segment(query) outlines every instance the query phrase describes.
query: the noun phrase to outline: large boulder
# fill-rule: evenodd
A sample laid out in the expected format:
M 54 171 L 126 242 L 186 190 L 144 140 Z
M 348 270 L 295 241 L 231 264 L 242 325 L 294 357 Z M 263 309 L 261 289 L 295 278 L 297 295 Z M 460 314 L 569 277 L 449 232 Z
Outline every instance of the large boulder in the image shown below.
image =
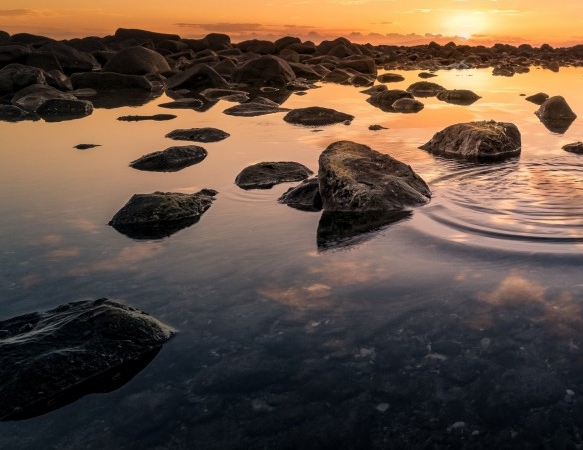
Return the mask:
M 575 114 L 562 96 L 553 96 L 544 101 L 535 113 L 546 128 L 555 133 L 563 133 L 568 129 L 572 122 L 576 119 L 577 115 Z
M 18 63 L 23 64 L 32 52 L 32 50 L 30 46 L 22 44 L 4 44 L 0 46 L 0 67 L 13 63 Z
M 93 110 L 93 105 L 90 101 L 86 100 L 63 98 L 51 98 L 42 103 L 42 105 L 36 109 L 36 113 L 46 121 L 53 122 L 82 118 L 92 114 Z
M 377 73 L 377 70 L 375 62 L 373 58 L 362 55 L 356 55 L 351 57 L 345 58 L 339 62 L 337 67 L 341 69 L 351 69 L 363 74 L 367 74 L 372 75 L 376 77 Z
M 510 123 L 490 121 L 481 121 L 477 122 L 462 123 L 449 126 L 435 134 L 430 141 L 419 148 L 440 156 L 478 161 L 497 161 L 520 155 L 521 149 L 521 135 L 516 125 Z
M 295 162 L 260 162 L 244 169 L 238 174 L 235 180 L 235 184 L 243 189 L 268 189 L 277 184 L 304 180 L 314 173 L 311 170 L 299 163 Z
M 44 70 L 34 67 L 30 67 L 25 65 L 13 63 L 6 66 L 0 69 L 0 96 L 7 94 L 14 93 L 28 86 L 38 84 L 47 84 L 47 74 Z
M 103 71 L 129 75 L 142 75 L 164 73 L 169 72 L 170 68 L 165 58 L 159 53 L 141 46 L 135 46 L 122 49 L 109 59 L 103 68 Z
M 169 78 L 166 82 L 166 88 L 173 90 L 183 89 L 202 90 L 209 88 L 216 88 L 227 89 L 232 87 L 221 75 L 208 65 L 204 64 L 198 64 Z
M 204 160 L 207 156 L 207 152 L 203 147 L 192 145 L 188 146 L 176 146 L 170 147 L 165 150 L 147 154 L 130 163 L 130 166 L 139 170 L 165 172 L 175 172 L 187 167 L 198 163 Z
M 424 104 L 416 99 L 406 98 L 402 98 L 395 101 L 391 106 L 394 111 L 400 113 L 416 113 L 420 111 L 424 108 Z
M 281 58 L 271 55 L 265 55 L 246 62 L 246 63 L 234 70 L 231 77 L 231 82 L 256 87 L 269 86 L 274 86 L 281 87 L 285 85 L 296 78 L 295 73 L 287 62 Z
M 84 73 L 76 73 L 71 76 L 71 83 L 75 89 L 94 89 L 98 91 L 111 91 L 131 89 L 146 91 L 151 91 L 156 88 L 144 75 L 129 75 L 110 72 L 86 72 Z
M 101 69 L 101 66 L 94 56 L 89 53 L 80 51 L 61 42 L 50 42 L 34 50 L 27 60 L 27 65 L 36 66 L 48 70 L 58 69 L 67 74 L 79 72 L 88 72 Z
M 146 313 L 105 299 L 92 301 L 80 301 L 63 305 L 45 312 L 28 314 L 0 322 L 2 350 L 0 354 L 0 421 L 21 420 L 37 416 L 66 405 L 90 393 L 110 392 L 122 386 L 147 365 L 156 355 L 163 344 L 175 334 L 174 330 Z
M 349 141 L 338 141 L 328 146 L 324 152 L 320 155 L 318 177 L 324 211 L 351 211 L 355 212 L 392 211 L 425 204 L 431 199 L 431 193 L 429 187 L 409 166 L 387 155 L 376 151 L 365 145 Z
M 217 192 L 211 189 L 205 189 L 193 194 L 166 192 L 156 192 L 149 194 L 136 194 L 114 215 L 108 224 L 118 231 L 134 239 L 160 239 L 168 236 L 199 221 L 202 214 L 208 210 L 215 199 Z
M 353 120 L 354 116 L 328 108 L 320 107 L 307 107 L 292 110 L 284 116 L 284 121 L 289 123 L 310 126 L 318 126 L 329 125 L 338 123 L 349 122 Z

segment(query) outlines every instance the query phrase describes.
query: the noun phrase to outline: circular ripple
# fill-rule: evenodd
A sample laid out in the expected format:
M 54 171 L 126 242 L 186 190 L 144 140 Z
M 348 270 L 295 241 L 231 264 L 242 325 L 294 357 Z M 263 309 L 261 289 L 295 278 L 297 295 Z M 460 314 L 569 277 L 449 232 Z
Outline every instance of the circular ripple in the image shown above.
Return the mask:
M 428 207 L 418 210 L 424 217 L 421 226 L 425 232 L 436 233 L 449 239 L 476 244 L 492 245 L 492 240 L 498 241 L 497 246 L 517 248 L 525 243 L 531 245 L 529 250 L 537 250 L 532 244 L 560 245 L 565 244 L 583 244 L 583 166 L 570 164 L 561 158 L 537 162 L 525 162 L 514 161 L 493 165 L 465 166 L 457 163 L 452 172 L 434 179 L 430 184 L 434 192 L 434 199 Z

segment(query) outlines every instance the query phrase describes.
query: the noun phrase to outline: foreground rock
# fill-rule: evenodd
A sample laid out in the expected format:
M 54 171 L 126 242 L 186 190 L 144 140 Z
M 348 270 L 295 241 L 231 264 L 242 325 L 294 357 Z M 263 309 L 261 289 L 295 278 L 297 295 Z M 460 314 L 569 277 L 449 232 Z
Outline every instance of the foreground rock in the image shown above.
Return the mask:
M 78 100 L 75 96 L 44 84 L 34 84 L 22 89 L 13 95 L 11 102 L 12 104 L 28 112 L 34 112 L 45 102 L 50 99 L 57 99 Z
M 562 147 L 562 149 L 571 153 L 579 154 L 583 154 L 583 142 L 579 141 L 578 142 L 567 144 Z
M 46 312 L 28 314 L 0 322 L 0 399 L 0 420 L 4 421 L 25 419 L 37 416 L 66 405 L 90 393 L 108 392 L 119 388 L 145 367 L 156 355 L 162 345 L 176 333 L 173 329 L 141 311 L 104 299 L 93 301 L 81 301 L 67 304 Z
M 281 203 L 300 210 L 309 211 L 320 211 L 322 208 L 322 201 L 319 190 L 319 183 L 317 178 L 312 178 L 303 181 L 298 185 L 287 190 L 277 201 Z
M 228 115 L 237 116 L 250 117 L 282 112 L 290 111 L 290 108 L 283 108 L 277 103 L 263 97 L 257 97 L 249 102 L 240 104 L 226 109 L 223 112 Z
M 165 137 L 175 140 L 183 140 L 190 141 L 207 143 L 220 141 L 230 136 L 230 134 L 222 130 L 210 127 L 206 127 L 202 128 L 182 129 L 175 130 L 165 135 Z
M 577 116 L 570 107 L 562 96 L 553 96 L 544 101 L 535 113 L 546 128 L 555 133 L 565 133 Z
M 130 163 L 130 166 L 138 170 L 168 172 L 174 172 L 203 161 L 207 155 L 207 151 L 202 147 L 191 145 L 193 146 L 174 146 L 162 151 L 155 152 L 145 155 Z
M 416 113 L 420 111 L 424 108 L 424 104 L 417 100 L 409 98 L 402 98 L 395 101 L 391 106 L 394 111 L 400 113 Z
M 435 134 L 432 139 L 419 148 L 440 156 L 478 161 L 498 161 L 519 155 L 521 151 L 521 136 L 517 127 L 510 123 L 489 121 L 463 123 L 452 125 Z
M 446 90 L 440 92 L 436 95 L 437 99 L 449 103 L 459 105 L 470 105 L 477 101 L 481 97 L 472 91 L 464 89 Z
M 311 170 L 301 164 L 294 162 L 261 162 L 243 169 L 237 176 L 234 183 L 242 189 L 268 189 L 277 184 L 304 180 L 314 173 Z
M 76 119 L 85 117 L 92 114 L 93 110 L 93 105 L 90 101 L 75 99 L 67 99 L 56 98 L 45 101 L 35 112 L 46 121 L 52 122 Z
M 193 194 L 165 192 L 156 192 L 149 194 L 136 194 L 117 212 L 108 224 L 118 231 L 134 239 L 158 239 L 169 236 L 174 233 L 199 221 L 203 213 L 209 209 L 215 199 L 217 192 L 211 189 L 205 189 Z
M 431 199 L 431 193 L 426 183 L 407 165 L 385 154 L 380 153 L 364 145 L 349 141 L 340 141 L 332 144 L 320 155 L 318 176 L 324 211 L 351 211 L 355 212 L 388 211 L 400 210 L 408 207 L 423 205 Z
M 354 116 L 328 108 L 320 107 L 309 107 L 305 108 L 294 109 L 284 116 L 284 120 L 289 123 L 310 126 L 318 126 L 329 125 L 338 123 L 349 122 L 353 120 Z
M 396 112 L 392 105 L 398 100 L 404 98 L 413 99 L 413 95 L 407 91 L 401 90 L 380 90 L 373 93 L 367 100 L 370 104 L 380 109 L 385 112 Z

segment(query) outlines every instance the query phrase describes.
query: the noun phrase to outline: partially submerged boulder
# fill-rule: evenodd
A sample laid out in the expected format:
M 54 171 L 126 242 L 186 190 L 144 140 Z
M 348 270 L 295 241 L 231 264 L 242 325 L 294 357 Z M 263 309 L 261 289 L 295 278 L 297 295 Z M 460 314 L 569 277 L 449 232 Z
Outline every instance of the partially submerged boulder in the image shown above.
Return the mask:
M 367 102 L 383 111 L 388 112 L 395 112 L 395 111 L 392 105 L 398 100 L 402 98 L 406 98 L 413 99 L 413 95 L 407 91 L 401 90 L 388 90 L 385 89 L 374 92 L 367 100 Z
M 175 90 L 182 89 L 188 89 L 196 91 L 212 88 L 228 89 L 232 87 L 221 75 L 212 68 L 205 64 L 200 63 L 167 79 L 166 84 L 167 89 Z
M 380 83 L 387 83 L 404 81 L 405 79 L 403 75 L 394 73 L 385 73 L 378 76 L 377 79 Z
M 452 90 L 444 90 L 438 93 L 436 96 L 437 99 L 448 103 L 459 105 L 470 105 L 477 101 L 481 97 L 472 91 L 465 89 L 456 89 Z
M 320 211 L 322 208 L 322 201 L 319 190 L 319 182 L 317 177 L 302 181 L 299 185 L 289 188 L 277 201 L 294 208 L 305 211 Z
M 318 177 L 324 211 L 348 211 L 359 212 L 382 211 L 392 211 L 425 204 L 431 199 L 431 193 L 426 183 L 407 165 L 387 155 L 376 151 L 367 146 L 349 141 L 338 141 L 328 146 L 324 152 L 320 155 Z
M 489 121 L 462 123 L 449 126 L 435 134 L 432 139 L 419 148 L 440 156 L 478 161 L 497 161 L 520 155 L 521 149 L 521 136 L 517 127 L 512 123 Z
M 320 107 L 308 107 L 302 108 L 294 109 L 284 116 L 284 121 L 289 123 L 310 126 L 318 126 L 329 125 L 338 123 L 349 122 L 353 120 L 354 116 L 328 108 Z
M 431 97 L 435 96 L 440 92 L 446 90 L 444 87 L 436 83 L 425 81 L 421 81 L 413 83 L 406 90 L 412 94 L 417 97 Z
M 58 121 L 69 120 L 85 117 L 92 114 L 93 110 L 93 105 L 90 101 L 77 99 L 55 98 L 44 101 L 40 107 L 36 109 L 36 113 L 46 121 L 50 121 L 54 122 Z
M 234 70 L 231 77 L 231 82 L 246 85 L 259 87 L 262 86 L 284 86 L 297 77 L 288 63 L 283 59 L 273 55 L 265 55 L 249 61 Z
M 395 101 L 391 106 L 394 111 L 400 113 L 416 113 L 420 111 L 424 108 L 424 104 L 416 99 L 406 98 L 402 98 Z
M 141 46 L 133 46 L 122 49 L 109 59 L 103 68 L 103 71 L 129 75 L 144 75 L 170 72 L 170 68 L 167 61 L 160 53 Z
M 175 330 L 143 312 L 106 299 L 92 301 L 79 301 L 63 305 L 43 313 L 28 314 L 0 322 L 0 421 L 21 420 L 37 416 L 61 407 L 91 393 L 109 392 L 119 388 L 145 367 L 156 355 L 163 344 L 175 334 Z
M 165 172 L 174 172 L 203 161 L 207 157 L 207 152 L 203 147 L 192 145 L 188 146 L 175 146 L 167 148 L 166 150 L 149 153 L 128 164 L 132 167 L 139 170 Z
M 562 149 L 568 152 L 578 154 L 583 154 L 583 142 L 579 141 L 578 142 L 570 143 L 563 146 Z
M 526 100 L 533 103 L 538 105 L 542 105 L 548 98 L 549 100 L 549 95 L 545 93 L 541 92 L 525 97 L 525 101 Z
M 164 136 L 174 140 L 182 140 L 207 143 L 220 141 L 230 136 L 230 134 L 220 129 L 209 127 L 205 127 L 201 128 L 181 129 L 174 130 Z
M 314 173 L 302 164 L 295 162 L 261 162 L 244 168 L 238 175 L 235 180 L 235 184 L 243 189 L 268 189 L 277 184 L 287 182 L 302 181 Z
M 546 128 L 555 133 L 564 133 L 570 126 L 577 116 L 572 110 L 566 101 L 563 96 L 553 96 L 544 101 L 540 107 L 535 113 Z
M 50 86 L 42 84 L 34 84 L 18 91 L 12 98 L 11 103 L 16 106 L 30 112 L 36 111 L 43 103 L 50 99 L 58 99 L 78 100 L 75 96 L 71 94 L 63 92 Z
M 280 112 L 286 112 L 291 110 L 288 108 L 282 108 L 278 103 L 263 97 L 258 97 L 248 102 L 240 104 L 226 109 L 223 112 L 228 115 L 249 117 L 275 113 Z
M 134 239 L 158 239 L 169 236 L 174 233 L 199 221 L 203 213 L 209 209 L 215 199 L 217 191 L 210 189 L 205 189 L 193 194 L 166 192 L 156 192 L 149 194 L 135 194 L 114 216 L 108 224 L 118 231 Z

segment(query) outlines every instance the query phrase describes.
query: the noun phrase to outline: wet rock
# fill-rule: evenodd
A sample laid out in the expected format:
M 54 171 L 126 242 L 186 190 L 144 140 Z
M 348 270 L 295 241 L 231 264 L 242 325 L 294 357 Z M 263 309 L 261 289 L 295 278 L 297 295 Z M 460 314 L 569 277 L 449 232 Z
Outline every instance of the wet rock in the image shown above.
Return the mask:
M 248 102 L 240 104 L 226 109 L 223 112 L 228 115 L 250 117 L 281 112 L 286 112 L 291 110 L 288 108 L 283 108 L 277 103 L 263 97 L 258 97 Z
M 214 102 L 221 100 L 236 102 L 244 102 L 249 100 L 248 93 L 245 91 L 230 89 L 226 89 L 210 88 L 200 92 L 200 95 L 209 101 Z
M 47 73 L 41 69 L 20 64 L 13 63 L 15 64 L 10 64 L 0 69 L 0 95 L 14 93 L 28 86 L 38 84 L 47 84 Z
M 116 119 L 122 121 L 142 121 L 146 120 L 161 121 L 171 120 L 177 117 L 176 115 L 168 114 L 157 114 L 153 115 L 131 115 L 121 116 Z
M 546 100 L 535 113 L 546 128 L 552 132 L 561 134 L 567 131 L 570 126 L 577 116 L 575 114 L 562 96 L 553 96 Z
M 127 40 L 131 39 L 140 40 L 150 40 L 155 43 L 167 40 L 180 40 L 180 36 L 175 34 L 171 34 L 161 33 L 139 29 L 134 29 L 118 28 L 115 32 L 115 37 L 120 39 Z
M 205 189 L 193 194 L 165 192 L 156 192 L 149 194 L 135 194 L 114 216 L 108 224 L 115 229 L 133 239 L 160 239 L 171 235 L 184 228 L 192 225 L 199 221 L 203 213 L 209 209 L 215 199 L 217 192 L 211 189 Z
M 231 82 L 249 86 L 261 87 L 262 86 L 284 86 L 295 79 L 296 75 L 290 66 L 285 60 L 273 55 L 266 55 L 251 60 L 234 70 L 231 77 Z
M 142 75 L 164 73 L 169 72 L 170 68 L 167 61 L 160 53 L 141 46 L 134 46 L 122 49 L 109 59 L 103 68 L 103 72 L 110 72 L 128 75 Z
M 367 74 L 376 77 L 377 71 L 375 62 L 373 58 L 362 55 L 357 55 L 345 58 L 340 61 L 337 67 L 341 69 L 351 69 L 356 71 L 362 74 Z
M 89 101 L 76 99 L 56 98 L 52 98 L 43 102 L 41 106 L 35 112 L 46 121 L 57 121 L 70 120 L 85 117 L 92 114 L 93 110 L 93 104 Z
M 0 67 L 13 63 L 17 63 L 22 64 L 26 63 L 27 58 L 32 52 L 31 47 L 27 45 L 21 44 L 5 44 L 0 46 Z
M 101 66 L 94 56 L 90 54 L 76 49 L 62 42 L 49 42 L 33 51 L 27 60 L 27 65 L 36 66 L 48 70 L 57 69 L 68 75 L 78 72 L 88 72 L 101 69 Z
M 370 104 L 386 112 L 395 112 L 395 111 L 392 105 L 399 99 L 406 98 L 413 99 L 413 95 L 407 91 L 401 90 L 382 90 L 382 91 L 372 94 L 367 100 Z
M 84 150 L 94 148 L 102 145 L 98 144 L 94 144 L 80 143 L 82 144 L 78 144 L 73 147 L 74 148 L 81 150 Z
M 384 127 L 384 126 L 378 124 L 374 124 L 369 126 L 368 129 L 372 131 L 377 131 L 381 130 L 388 129 L 388 127 Z
M 402 75 L 394 73 L 386 73 L 378 76 L 377 79 L 380 83 L 387 83 L 404 81 L 406 79 Z
M 231 85 L 217 72 L 212 68 L 205 64 L 198 64 L 169 78 L 166 82 L 167 89 L 176 90 L 185 88 L 198 91 L 210 88 L 230 89 Z
M 284 120 L 289 123 L 308 126 L 320 126 L 352 121 L 354 116 L 334 110 L 334 109 L 319 107 L 309 107 L 294 109 L 284 116 Z
M 28 112 L 17 106 L 13 105 L 0 104 L 0 121 L 17 121 L 25 119 L 28 113 Z
M 338 141 L 328 146 L 326 150 L 320 155 L 318 176 L 324 211 L 356 211 L 360 212 L 375 211 L 393 211 L 424 204 L 430 200 L 431 194 L 427 185 L 409 166 L 389 156 L 378 152 L 364 145 L 348 141 Z
M 245 168 L 237 176 L 234 183 L 242 189 L 268 189 L 277 184 L 304 180 L 314 173 L 311 170 L 301 164 L 294 162 L 261 162 Z
M 205 127 L 203 128 L 178 129 L 166 134 L 165 137 L 175 140 L 182 140 L 207 143 L 212 142 L 217 142 L 227 138 L 230 134 L 222 130 L 210 127 Z
M 542 105 L 549 97 L 549 95 L 545 93 L 541 92 L 538 93 L 524 98 L 526 100 L 538 105 Z
M 418 75 L 419 78 L 426 79 L 430 78 L 438 76 L 436 75 L 438 74 L 427 72 L 420 72 Z
M 387 86 L 383 84 L 379 84 L 381 85 L 375 85 L 359 92 L 369 95 L 369 96 L 377 94 L 381 92 L 386 91 L 388 90 Z
M 17 92 L 12 99 L 12 104 L 30 112 L 36 111 L 43 103 L 50 99 L 59 99 L 78 100 L 75 96 L 58 90 L 47 85 L 40 84 L 36 84 L 27 87 Z
M 191 98 L 182 98 L 169 102 L 162 103 L 157 106 L 171 109 L 199 109 L 203 107 L 203 101 L 199 99 Z
M 439 92 L 436 96 L 438 100 L 444 101 L 448 103 L 459 105 L 470 105 L 482 97 L 469 90 L 463 89 L 455 90 L 446 90 Z
M 424 108 L 424 104 L 417 100 L 409 98 L 402 98 L 395 101 L 391 106 L 394 111 L 400 113 L 416 113 L 420 111 Z
M 319 183 L 317 178 L 311 178 L 303 181 L 298 185 L 287 190 L 277 201 L 294 208 L 305 211 L 320 211 L 322 208 L 322 202 L 319 190 Z
M 492 75 L 497 76 L 501 76 L 510 77 L 514 76 L 515 72 L 514 68 L 510 66 L 498 66 L 500 67 L 495 67 L 492 72 Z
M 337 68 L 335 68 L 323 78 L 322 81 L 327 82 L 341 84 L 350 84 L 351 80 L 354 75 L 349 71 Z
M 109 91 L 135 89 L 145 91 L 150 91 L 154 90 L 154 86 L 145 76 L 139 75 L 131 75 L 108 72 L 84 72 L 71 75 L 71 80 L 72 84 L 75 89 L 94 89 L 98 91 Z
M 583 154 L 583 142 L 579 141 L 578 142 L 570 143 L 563 146 L 562 149 L 571 153 L 579 154 Z
M 202 147 L 192 145 L 190 146 L 175 146 L 167 148 L 166 150 L 149 153 L 128 164 L 132 167 L 139 170 L 163 172 L 174 172 L 203 161 L 207 155 L 207 151 Z
M 311 81 L 318 81 L 323 79 L 331 71 L 322 67 L 318 68 L 319 67 L 311 66 L 306 64 L 289 62 L 289 64 L 297 78 L 302 78 Z
M 172 337 L 176 331 L 145 313 L 106 299 L 100 299 L 95 301 L 81 301 L 67 304 L 46 312 L 28 314 L 0 322 L 0 329 L 4 331 L 0 341 L 0 421 L 28 419 L 51 411 L 73 402 L 87 394 L 112 391 L 122 386 L 145 367 L 156 356 L 162 345 Z
M 412 94 L 417 97 L 432 97 L 437 95 L 438 93 L 446 90 L 444 87 L 436 83 L 425 81 L 420 81 L 412 84 L 406 90 Z
M 521 148 L 521 136 L 519 130 L 514 124 L 494 121 L 475 122 L 463 123 L 452 125 L 435 134 L 431 140 L 419 148 L 434 154 L 446 157 L 459 158 L 477 161 L 497 161 L 520 155 Z

